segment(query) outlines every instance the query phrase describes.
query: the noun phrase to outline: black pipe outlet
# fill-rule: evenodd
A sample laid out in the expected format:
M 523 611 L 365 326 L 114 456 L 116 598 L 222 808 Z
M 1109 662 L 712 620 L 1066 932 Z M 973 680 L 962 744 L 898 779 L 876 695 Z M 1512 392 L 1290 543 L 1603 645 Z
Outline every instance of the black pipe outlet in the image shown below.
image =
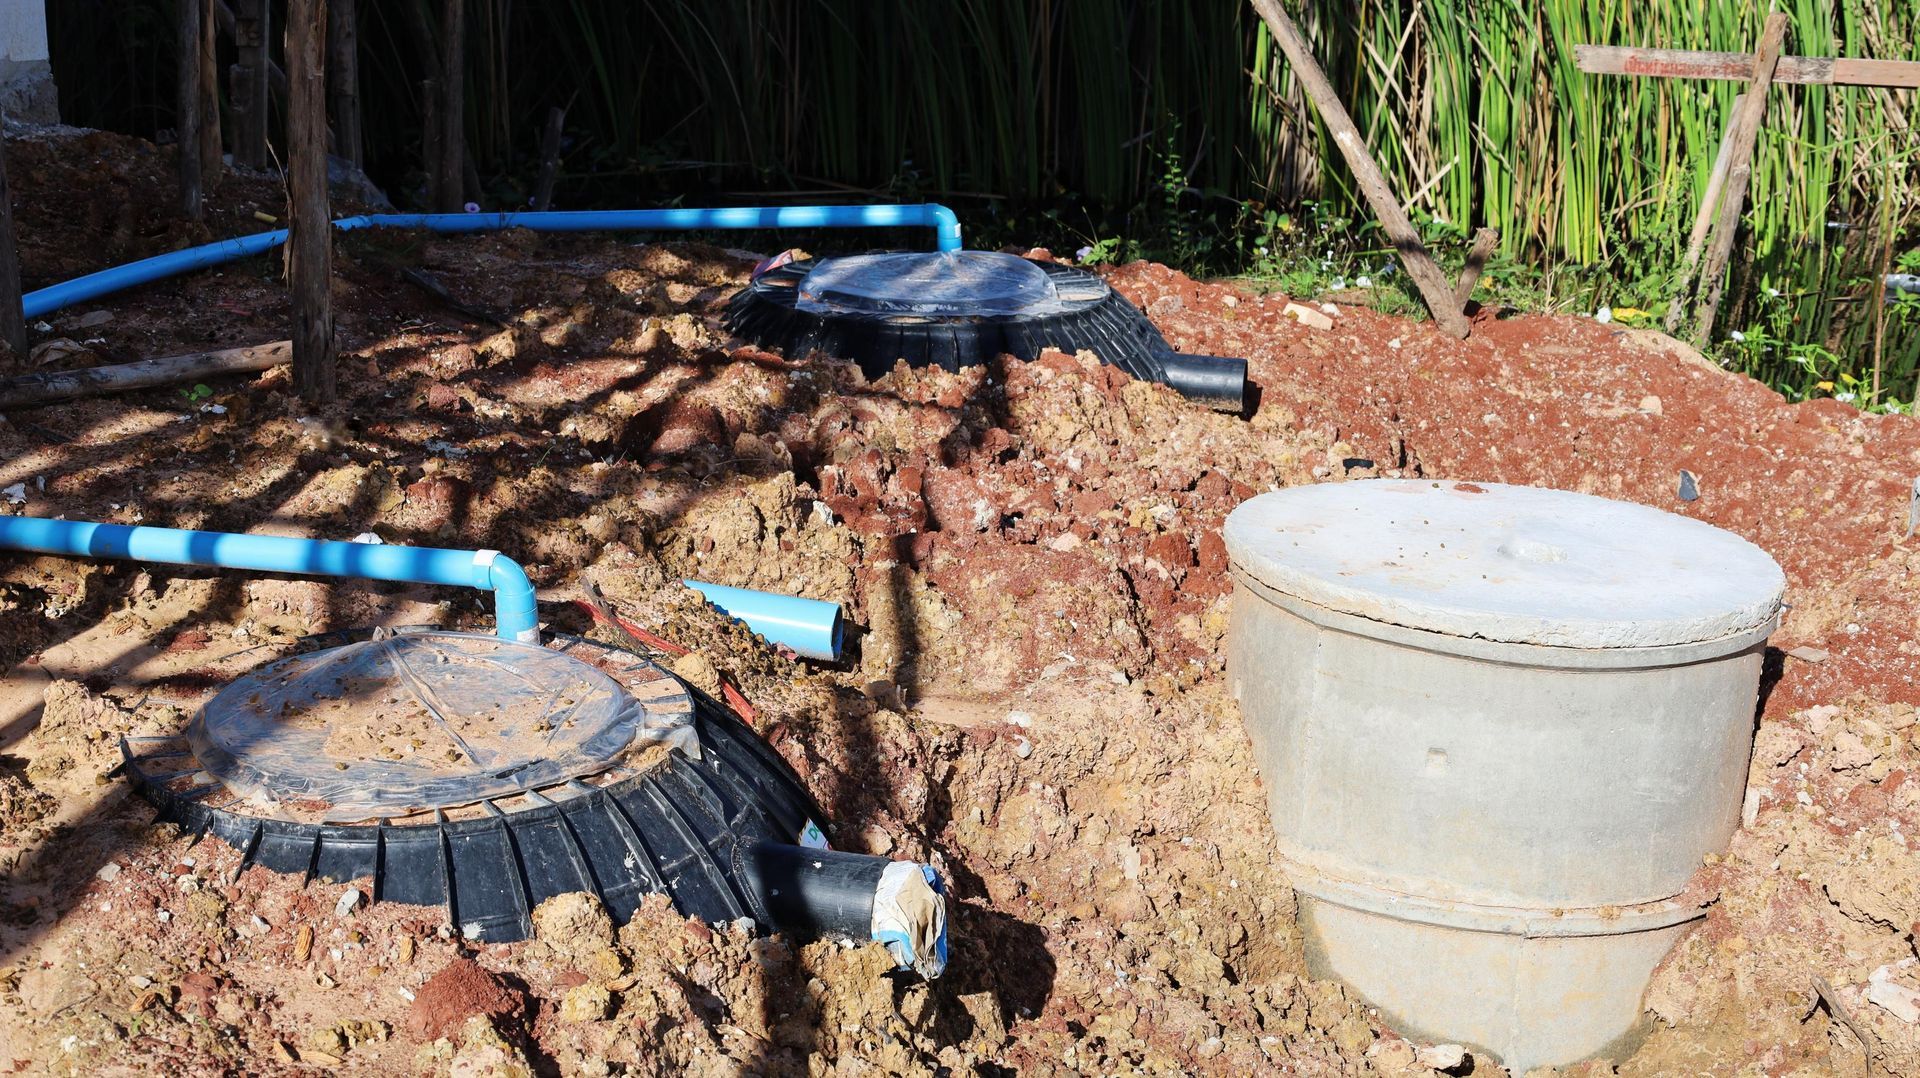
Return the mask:
M 766 919 L 779 929 L 804 937 L 865 942 L 872 938 L 873 904 L 882 873 L 891 862 L 884 857 L 771 842 L 754 844 L 743 851 L 740 868 L 744 882 L 765 909 Z
M 1247 364 L 1246 359 L 1181 353 L 1169 353 L 1160 357 L 1165 372 L 1162 381 L 1185 397 L 1219 411 L 1238 413 L 1244 410 L 1247 384 Z

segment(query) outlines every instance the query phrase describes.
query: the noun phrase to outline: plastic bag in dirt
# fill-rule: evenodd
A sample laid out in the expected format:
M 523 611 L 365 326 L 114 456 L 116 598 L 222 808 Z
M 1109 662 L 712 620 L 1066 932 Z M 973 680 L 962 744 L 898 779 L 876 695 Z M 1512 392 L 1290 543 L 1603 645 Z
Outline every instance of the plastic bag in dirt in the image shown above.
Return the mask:
M 590 664 L 541 646 L 477 634 L 421 630 L 376 634 L 373 639 L 275 660 L 239 679 L 209 701 L 186 732 L 203 767 L 237 793 L 268 803 L 293 803 L 334 820 L 364 819 L 468 804 L 580 778 L 613 766 L 637 740 L 672 740 L 673 731 L 646 732 L 647 708 L 617 680 Z
M 876 254 L 824 259 L 812 268 L 800 284 L 795 308 L 812 313 L 890 313 L 929 316 L 1029 315 L 1050 313 L 1063 309 L 1051 277 L 1040 267 L 1018 256 L 998 252 L 963 251 L 949 252 Z

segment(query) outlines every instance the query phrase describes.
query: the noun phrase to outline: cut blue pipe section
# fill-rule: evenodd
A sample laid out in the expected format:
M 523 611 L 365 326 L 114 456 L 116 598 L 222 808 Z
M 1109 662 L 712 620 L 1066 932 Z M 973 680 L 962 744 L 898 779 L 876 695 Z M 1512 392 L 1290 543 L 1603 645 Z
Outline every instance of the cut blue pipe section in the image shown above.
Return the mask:
M 52 554 L 251 570 L 469 587 L 494 593 L 497 636 L 536 644 L 539 640 L 534 589 L 519 564 L 495 551 L 457 550 L 121 525 L 0 515 L 0 548 Z
M 379 214 L 342 218 L 332 223 L 343 232 L 369 228 L 406 228 L 453 234 L 522 228 L 542 232 L 607 231 L 661 231 L 881 227 L 933 227 L 939 251 L 958 251 L 962 245 L 960 226 L 954 211 L 939 204 L 890 205 L 694 208 L 588 211 L 540 211 L 492 213 Z M 163 254 L 103 270 L 26 294 L 22 299 L 25 316 L 32 318 L 131 287 L 230 262 L 271 250 L 287 241 L 288 230 L 280 229 Z
M 840 604 L 762 591 L 727 586 L 686 579 L 682 583 L 696 590 L 721 611 L 743 622 L 756 633 L 805 657 L 828 662 L 839 661 L 843 643 L 843 621 Z

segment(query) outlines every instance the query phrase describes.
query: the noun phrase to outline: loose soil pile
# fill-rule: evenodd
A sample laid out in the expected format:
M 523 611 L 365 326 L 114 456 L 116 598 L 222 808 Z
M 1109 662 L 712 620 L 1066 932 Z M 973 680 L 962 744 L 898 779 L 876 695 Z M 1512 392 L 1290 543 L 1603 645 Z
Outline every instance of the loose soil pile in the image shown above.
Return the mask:
M 1430 1073 L 1429 1061 L 1338 985 L 1309 979 L 1248 746 L 1221 674 L 1229 586 L 1219 526 L 1234 504 L 1274 486 L 1387 474 L 1537 484 L 1636 500 L 1731 528 L 1783 563 L 1793 606 L 1771 652 L 1745 827 L 1702 871 L 1721 899 L 1652 985 L 1653 1036 L 1620 1073 L 1859 1073 L 1865 1037 L 1887 1071 L 1920 1074 L 1916 1028 L 1866 997 L 1874 975 L 1910 982 L 1920 913 L 1920 725 L 1915 724 L 1919 545 L 1906 532 L 1920 427 L 1827 402 L 1794 405 L 1663 337 L 1572 319 L 1483 312 L 1465 344 L 1424 325 L 1344 307 L 1326 332 L 1281 317 L 1283 303 L 1138 263 L 1109 276 L 1183 351 L 1245 355 L 1262 395 L 1249 419 L 1213 414 L 1079 355 L 956 373 L 899 371 L 873 382 L 828 359 L 799 363 L 731 344 L 714 328 L 719 302 L 745 279 L 751 257 L 698 245 L 510 234 L 449 240 L 355 235 L 338 256 L 343 403 L 315 416 L 291 398 L 286 371 L 220 384 L 203 400 L 170 389 L 11 413 L 0 425 L 0 486 L 26 485 L 17 513 L 505 550 L 557 601 L 592 579 L 624 615 L 693 650 L 674 667 L 702 687 L 741 686 L 763 731 L 831 813 L 837 846 L 932 861 L 951 880 L 954 955 L 939 983 L 887 975 L 887 956 L 688 922 L 658 902 L 618 929 L 583 895 L 552 900 L 529 943 L 476 947 L 422 908 L 339 900 L 347 887 L 269 875 L 214 841 L 191 847 L 113 776 L 119 734 L 170 731 L 229 676 L 223 656 L 311 632 L 386 622 L 486 626 L 484 595 L 16 556 L 0 566 L 0 1073 L 297 1072 L 319 1064 L 363 1073 L 968 1072 Z M 102 360 L 283 336 L 286 295 L 262 260 L 61 313 L 46 336 L 82 334 Z M 785 660 L 676 586 L 683 575 L 840 601 L 860 628 L 845 670 Z M 25 220 L 29 276 L 63 276 L 89 267 L 35 262 L 54 248 L 124 257 L 93 242 L 104 191 Z M 13 178 L 23 206 L 110 158 L 132 169 L 151 148 L 91 135 Z M 504 327 L 477 324 L 400 281 L 405 265 L 428 269 L 469 307 L 499 311 Z M 558 629 L 597 631 L 567 603 L 542 609 Z M 1699 500 L 1676 500 L 1679 470 L 1698 476 Z

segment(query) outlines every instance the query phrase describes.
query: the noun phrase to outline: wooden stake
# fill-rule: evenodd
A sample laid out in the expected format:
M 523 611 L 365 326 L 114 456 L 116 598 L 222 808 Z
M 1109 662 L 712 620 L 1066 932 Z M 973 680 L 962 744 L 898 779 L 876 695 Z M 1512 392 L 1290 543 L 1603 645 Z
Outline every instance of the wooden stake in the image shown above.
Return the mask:
M 439 67 L 441 98 L 438 117 L 440 122 L 439 157 L 435 165 L 436 209 L 445 212 L 459 212 L 465 205 L 464 80 L 464 24 L 465 0 L 443 0 L 439 40 L 441 50 Z
M 4 145 L 4 140 L 0 138 L 0 336 L 12 351 L 17 362 L 25 363 L 29 356 L 28 338 L 22 303 L 21 277 L 16 245 L 10 192 L 7 180 Z M 4 115 L 0 115 L 0 129 L 4 129 Z
M 1486 227 L 1478 229 L 1464 264 L 1456 281 L 1454 293 L 1455 307 L 1463 311 L 1471 299 L 1473 290 L 1484 269 L 1486 263 L 1497 248 L 1500 236 L 1498 230 Z
M 227 0 L 214 0 L 214 16 L 218 30 L 228 35 L 229 39 L 238 41 L 237 20 L 232 8 L 228 6 Z M 268 80 L 272 93 L 285 100 L 288 90 L 287 77 L 280 65 L 269 58 L 267 62 Z
M 357 23 L 356 0 L 330 0 L 328 57 L 329 63 L 329 90 L 332 102 L 334 153 L 359 168 L 364 165 L 360 105 L 357 89 Z
M 1298 30 L 1276 0 L 1250 0 L 1287 57 L 1304 91 L 1313 101 L 1381 225 L 1399 253 L 1402 266 L 1409 274 L 1439 326 L 1457 338 L 1465 338 L 1470 331 L 1469 322 L 1454 301 L 1455 290 L 1427 251 L 1385 177 L 1368 152 L 1359 131 Z
M 180 213 L 196 222 L 202 218 L 202 157 L 200 121 L 200 59 L 202 40 L 201 16 L 202 4 L 197 0 L 182 0 L 176 7 L 176 159 Z
M 219 105 L 216 43 L 217 39 L 214 11 L 216 0 L 197 0 L 201 5 L 200 19 L 201 39 L 197 50 L 201 172 L 203 192 L 216 189 L 224 172 L 222 145 L 222 126 Z
M 544 211 L 549 210 L 557 178 L 557 174 L 560 163 L 560 153 L 566 109 L 557 106 L 550 109 L 541 141 L 541 165 L 533 201 L 533 210 Z
M 1695 345 L 1702 348 L 1708 340 L 1725 285 L 1725 274 L 1737 234 L 1751 172 L 1752 149 L 1766 110 L 1768 93 L 1779 58 L 1788 22 L 1786 13 L 1776 12 L 1768 16 L 1753 63 L 1750 88 L 1743 100 L 1737 118 L 1726 189 L 1701 280 L 1702 292 L 1696 315 Z
M 230 94 L 235 115 L 234 155 L 236 163 L 255 169 L 266 168 L 270 162 L 268 147 L 268 122 L 270 111 L 267 38 L 269 13 L 266 0 L 236 0 L 234 38 L 238 52 L 238 61 L 230 71 Z
M 286 35 L 289 82 L 287 167 L 291 199 L 288 250 L 290 287 L 293 294 L 294 324 L 291 343 L 296 391 L 308 407 L 318 407 L 333 399 L 337 387 L 331 299 L 332 228 L 327 193 L 325 62 L 327 0 L 289 0 Z
M 0 410 L 34 406 L 67 399 L 95 396 L 206 379 L 212 377 L 265 370 L 290 362 L 291 341 L 278 341 L 267 344 L 148 359 L 122 364 L 68 371 L 39 372 L 0 383 Z
M 1674 287 L 1664 325 L 1669 335 L 1675 331 L 1683 317 L 1696 269 L 1711 227 L 1717 216 L 1730 167 L 1738 120 L 1742 114 L 1745 97 L 1744 93 L 1735 97 L 1723 135 L 1690 235 L 1680 275 Z
M 438 78 L 427 78 L 419 81 L 422 131 L 422 163 L 426 179 L 425 193 L 429 208 L 436 211 L 441 209 L 439 171 L 441 155 L 440 145 L 442 134 L 440 115 L 442 101 Z

